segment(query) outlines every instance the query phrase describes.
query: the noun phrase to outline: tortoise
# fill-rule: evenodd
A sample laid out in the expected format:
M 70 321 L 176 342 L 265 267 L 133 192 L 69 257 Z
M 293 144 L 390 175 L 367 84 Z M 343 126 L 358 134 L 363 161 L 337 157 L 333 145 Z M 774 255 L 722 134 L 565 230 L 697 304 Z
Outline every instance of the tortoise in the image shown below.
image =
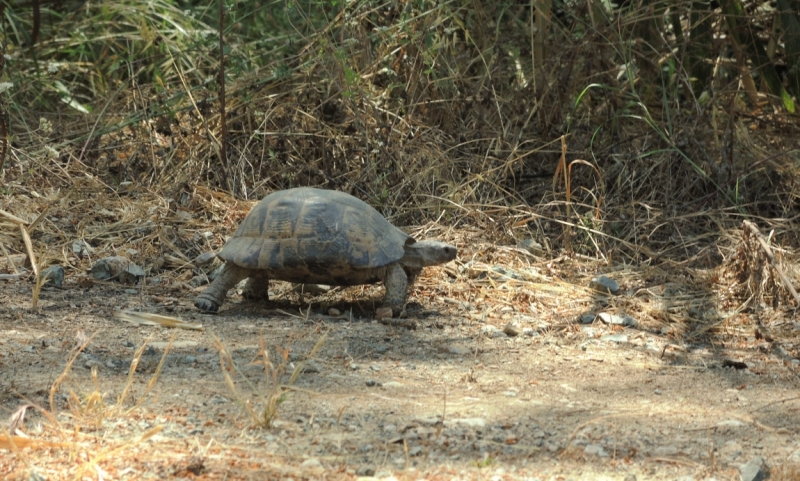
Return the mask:
M 251 211 L 217 255 L 226 263 L 210 286 L 194 299 L 195 306 L 202 311 L 216 312 L 223 303 L 228 290 L 247 277 L 243 295 L 247 299 L 268 299 L 268 283 L 270 279 L 306 284 L 323 284 L 345 286 L 368 284 L 383 281 L 385 288 L 384 306 L 392 309 L 393 314 L 399 314 L 405 305 L 408 287 L 424 267 L 442 264 L 456 258 L 457 250 L 455 246 L 436 240 L 418 241 L 390 223 L 374 208 L 353 196 L 339 191 L 302 187 L 271 193 L 262 199 Z

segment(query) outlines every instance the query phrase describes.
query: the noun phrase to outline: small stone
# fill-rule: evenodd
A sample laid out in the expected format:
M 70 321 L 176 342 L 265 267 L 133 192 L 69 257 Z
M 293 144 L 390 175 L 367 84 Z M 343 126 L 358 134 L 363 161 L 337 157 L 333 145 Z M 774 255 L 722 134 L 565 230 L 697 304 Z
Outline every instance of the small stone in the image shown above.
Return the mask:
M 377 309 L 376 310 L 376 319 L 378 320 L 391 319 L 393 316 L 393 312 L 391 308 L 386 307 L 382 307 Z
M 423 450 L 424 449 L 420 446 L 415 446 L 408 450 L 408 455 L 411 457 L 419 455 Z
M 596 315 L 592 313 L 586 313 L 588 314 L 584 314 L 579 317 L 579 323 L 582 324 L 591 324 L 595 321 Z
M 603 275 L 590 280 L 589 287 L 599 292 L 611 294 L 617 294 L 620 288 L 618 283 L 612 279 Z
M 217 254 L 214 250 L 210 252 L 206 252 L 199 255 L 193 260 L 193 264 L 198 267 L 203 266 L 209 263 L 215 259 Z
M 463 346 L 449 345 L 447 346 L 441 346 L 440 351 L 445 353 L 457 355 L 466 355 L 471 353 L 470 349 Z
M 764 459 L 759 456 L 754 457 L 743 466 L 740 471 L 741 481 L 762 481 L 768 478 L 769 473 Z
M 470 427 L 477 428 L 481 428 L 486 426 L 486 422 L 484 418 L 456 418 L 456 419 L 445 420 L 445 425 L 451 425 L 455 424 Z
M 621 334 L 613 334 L 611 335 L 606 335 L 601 337 L 600 340 L 603 341 L 613 343 L 628 343 L 628 336 Z
M 542 335 L 539 331 L 529 327 L 525 327 L 527 328 L 523 328 L 523 334 L 529 337 L 534 337 Z
M 517 397 L 518 393 L 516 391 L 512 391 L 508 390 L 510 391 L 504 391 L 502 394 L 507 397 Z
M 333 317 L 337 317 L 341 315 L 341 311 L 335 308 L 329 308 L 328 313 L 329 316 Z
M 495 326 L 491 325 L 485 325 L 481 327 L 480 332 L 486 335 L 491 338 L 506 337 L 505 333 L 501 330 Z
M 544 254 L 544 250 L 541 244 L 537 242 L 531 238 L 527 238 L 522 240 L 517 243 L 517 247 L 523 249 L 527 251 L 531 254 L 536 256 Z
M 102 363 L 99 360 L 95 359 L 90 359 L 84 363 L 84 368 L 89 369 L 102 367 Z
M 654 392 L 655 395 L 661 395 L 662 393 L 663 392 L 659 389 L 655 389 Z
M 371 467 L 366 466 L 362 466 L 358 468 L 357 467 L 356 474 L 358 476 L 373 477 L 375 474 L 375 469 Z
M 311 458 L 307 459 L 301 463 L 301 466 L 306 467 L 321 467 L 321 462 L 316 458 Z
M 301 372 L 307 374 L 315 373 L 319 373 L 321 370 L 320 366 L 314 361 L 312 360 L 308 360 L 304 365 Z
M 404 384 L 397 381 L 389 381 L 382 384 L 383 387 L 393 389 L 400 388 L 404 387 Z
M 381 384 L 375 381 L 370 379 L 371 380 L 367 380 L 365 383 L 367 387 L 380 387 Z
M 522 333 L 521 329 L 517 326 L 516 326 L 511 323 L 509 323 L 504 326 L 503 331 L 505 334 L 511 337 L 515 337 L 518 336 Z
M 637 324 L 635 320 L 630 316 L 626 314 L 619 315 L 611 314 L 603 312 L 604 313 L 599 313 L 597 317 L 601 319 L 604 323 L 614 325 L 620 325 L 630 327 L 635 327 Z
M 370 366 L 370 370 L 377 372 L 378 372 L 382 369 L 381 368 L 379 365 L 375 364 L 371 364 Z
M 361 366 L 355 363 L 351 363 L 350 365 L 350 369 L 354 371 L 359 370 Z
M 99 260 L 92 266 L 91 271 L 92 276 L 98 280 L 109 281 L 115 281 L 126 284 L 134 284 L 138 282 L 140 278 L 144 277 L 145 273 L 141 267 L 132 263 L 126 258 L 122 256 L 111 256 Z
M 658 446 L 654 451 L 654 455 L 658 457 L 666 457 L 673 456 L 677 455 L 679 451 L 677 447 L 673 446 Z
M 210 402 L 213 404 L 222 404 L 227 403 L 230 401 L 228 399 L 218 394 L 215 394 L 212 398 Z
M 42 281 L 42 285 L 50 285 L 58 287 L 62 286 L 65 275 L 65 271 L 63 267 L 55 265 L 57 266 L 51 266 L 45 269 L 40 272 L 40 278 Z
M 587 455 L 596 455 L 600 457 L 608 457 L 608 453 L 600 446 L 595 444 L 588 444 L 584 449 L 584 453 Z

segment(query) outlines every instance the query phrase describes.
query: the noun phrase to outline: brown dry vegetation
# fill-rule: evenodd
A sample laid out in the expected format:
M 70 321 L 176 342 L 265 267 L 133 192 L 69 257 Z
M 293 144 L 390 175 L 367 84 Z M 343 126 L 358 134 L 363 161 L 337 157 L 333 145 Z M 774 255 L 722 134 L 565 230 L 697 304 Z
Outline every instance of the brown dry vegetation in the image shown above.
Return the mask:
M 696 89 L 684 66 L 685 47 L 667 27 L 651 39 L 641 31 L 660 17 L 647 7 L 616 10 L 600 21 L 590 3 L 562 5 L 552 14 L 542 46 L 532 5 L 497 2 L 349 2 L 345 5 L 253 6 L 265 15 L 252 20 L 244 3 L 230 8 L 226 36 L 226 136 L 222 135 L 216 58 L 218 47 L 211 16 L 202 17 L 183 38 L 177 19 L 182 11 L 171 4 L 120 3 L 119 11 L 87 3 L 72 11 L 46 10 L 42 15 L 59 28 L 44 30 L 30 48 L 21 36 L 31 12 L 13 9 L 16 30 L 7 26 L 5 75 L 15 86 L 2 94 L 9 132 L 0 193 L 0 209 L 25 221 L 33 243 L 28 249 L 17 223 L 0 216 L 0 256 L 35 253 L 35 268 L 57 264 L 66 267 L 68 289 L 103 290 L 85 274 L 96 258 L 126 254 L 162 283 L 143 288 L 141 304 L 112 306 L 190 315 L 194 256 L 220 247 L 257 199 L 274 190 L 301 185 L 349 191 L 420 237 L 437 237 L 459 245 L 459 262 L 424 274 L 414 296 L 446 317 L 435 326 L 459 317 L 503 325 L 518 314 L 536 316 L 550 335 L 568 337 L 579 331 L 575 319 L 588 312 L 625 312 L 636 317 L 639 330 L 661 336 L 666 346 L 710 346 L 714 349 L 741 349 L 743 358 L 781 350 L 781 377 L 797 393 L 796 301 L 775 266 L 797 285 L 800 122 L 774 95 L 746 96 L 721 23 L 714 23 L 713 74 L 705 92 Z M 120 459 L 167 476 L 248 478 L 261 470 L 276 478 L 354 477 L 344 461 L 328 472 L 276 456 L 266 461 L 235 441 L 208 448 L 199 461 L 180 456 L 192 450 L 168 436 L 151 445 L 158 428 L 121 438 L 99 434 L 105 422 L 155 421 L 172 416 L 123 396 L 113 402 L 85 379 L 85 394 L 67 394 L 62 404 L 52 400 L 62 381 L 53 379 L 52 391 L 31 400 L 41 423 L 30 440 L 0 445 L 12 457 L 0 463 L 0 471 L 21 479 L 43 465 L 54 480 L 101 476 L 95 466 L 121 474 Z M 1 296 L 4 328 L 37 321 L 37 312 L 15 295 Z M 617 279 L 626 296 L 598 299 L 586 286 L 600 272 Z M 1 380 L 3 405 L 13 412 L 32 392 Z M 82 346 L 87 334 L 60 325 L 65 374 L 76 331 Z M 219 431 L 249 429 L 251 417 L 243 406 Z M 280 389 L 267 365 L 268 399 L 280 416 Z M 528 274 L 512 281 L 485 276 L 496 265 Z M 797 468 L 779 459 L 773 477 L 797 480 Z M 568 477 L 584 470 L 565 447 L 561 457 Z M 434 462 L 421 472 L 430 478 L 456 475 Z M 515 245 L 530 237 L 545 248 L 533 256 Z M 71 462 L 39 453 L 59 451 L 48 442 L 65 443 Z M 704 474 L 730 475 L 712 459 L 700 464 Z M 776 258 L 769 260 L 757 237 L 768 237 Z M 2 283 L 34 289 L 25 276 Z M 462 476 L 486 477 L 479 462 Z M 322 334 L 313 329 L 304 335 L 312 347 Z M 758 224 L 760 235 L 743 226 L 746 219 Z M 3 274 L 22 270 L 3 260 Z M 277 373 L 288 376 L 292 370 L 277 361 Z M 688 4 L 673 3 L 674 13 L 682 15 Z M 481 317 L 466 314 L 465 305 L 476 306 Z M 541 61 L 533 65 L 536 49 L 544 49 Z M 767 15 L 752 21 L 772 27 Z M 635 452 L 620 463 L 638 463 Z M 224 139 L 228 158 L 220 158 Z

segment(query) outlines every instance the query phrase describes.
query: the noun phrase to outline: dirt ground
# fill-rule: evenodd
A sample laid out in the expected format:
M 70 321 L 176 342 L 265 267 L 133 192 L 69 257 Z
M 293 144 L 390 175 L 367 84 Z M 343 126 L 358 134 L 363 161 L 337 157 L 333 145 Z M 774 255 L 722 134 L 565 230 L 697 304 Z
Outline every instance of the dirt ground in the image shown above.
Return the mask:
M 6 417 L 25 404 L 34 404 L 16 434 L 65 444 L 59 447 L 38 446 L 0 451 L 0 476 L 4 479 L 395 479 L 619 479 L 739 479 L 743 464 L 761 456 L 775 479 L 798 479 L 793 466 L 800 464 L 798 361 L 763 341 L 743 334 L 736 343 L 682 343 L 641 328 L 578 323 L 574 314 L 588 307 L 579 299 L 563 299 L 563 310 L 526 316 L 508 308 L 487 316 L 480 301 L 467 306 L 419 290 L 412 292 L 408 315 L 417 329 L 382 324 L 373 319 L 373 301 L 379 300 L 380 288 L 351 288 L 344 292 L 362 302 L 336 306 L 353 309 L 353 317 L 330 317 L 313 296 L 310 311 L 301 312 L 298 294 L 279 292 L 287 286 L 276 285 L 270 303 L 247 302 L 233 292 L 217 316 L 197 313 L 190 302 L 197 291 L 156 285 L 146 288 L 80 281 L 82 276 L 68 276 L 63 289 L 43 289 L 38 310 L 30 309 L 31 283 L 0 281 L 0 384 Z M 257 362 L 261 335 L 274 364 L 290 372 L 302 361 L 303 369 L 279 404 L 271 428 L 255 427 L 242 401 L 249 400 L 254 409 L 263 408 L 267 393 L 264 365 Z M 204 325 L 205 331 L 175 330 L 124 323 L 113 316 L 114 309 L 134 309 L 174 316 Z M 218 337 L 234 361 L 235 394 L 224 379 L 214 338 Z M 135 352 L 148 341 L 124 401 L 119 402 Z M 70 353 L 94 334 L 69 370 Z M 158 364 L 172 335 L 176 338 L 157 377 Z M 311 359 L 305 358 L 324 335 L 324 343 Z M 519 329 L 515 336 L 501 330 L 510 322 Z

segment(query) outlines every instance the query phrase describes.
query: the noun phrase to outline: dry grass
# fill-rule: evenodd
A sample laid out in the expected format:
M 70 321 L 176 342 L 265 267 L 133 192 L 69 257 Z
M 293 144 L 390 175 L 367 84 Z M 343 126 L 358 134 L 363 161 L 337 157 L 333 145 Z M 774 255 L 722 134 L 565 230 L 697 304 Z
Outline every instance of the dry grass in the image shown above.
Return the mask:
M 796 307 L 741 226 L 744 219 L 754 220 L 769 237 L 788 276 L 797 283 L 798 220 L 797 118 L 772 109 L 748 107 L 731 79 L 720 74 L 713 100 L 655 101 L 624 69 L 635 52 L 616 50 L 614 26 L 570 24 L 585 29 L 582 36 L 556 30 L 558 48 L 536 69 L 516 46 L 533 43 L 534 25 L 519 28 L 494 5 L 474 5 L 466 12 L 446 3 L 417 12 L 373 9 L 370 3 L 354 2 L 324 27 L 302 37 L 303 46 L 287 57 L 231 73 L 228 96 L 229 159 L 220 160 L 215 86 L 202 81 L 213 73 L 213 59 L 203 54 L 195 64 L 173 29 L 162 40 L 175 60 L 160 85 L 132 81 L 145 73 L 138 64 L 127 81 L 88 71 L 86 83 L 72 70 L 68 97 L 94 107 L 91 114 L 78 114 L 66 103 L 43 113 L 33 108 L 43 81 L 17 83 L 10 110 L 13 137 L 0 188 L 0 221 L 3 273 L 19 274 L 21 265 L 10 257 L 24 253 L 31 270 L 58 263 L 78 282 L 92 282 L 84 273 L 97 258 L 123 253 L 163 281 L 156 288 L 144 282 L 141 292 L 183 298 L 193 295 L 187 283 L 197 273 L 188 260 L 220 246 L 257 199 L 275 189 L 304 185 L 345 190 L 372 204 L 394 222 L 422 237 L 437 237 L 457 244 L 462 253 L 455 269 L 432 269 L 420 278 L 418 289 L 440 306 L 479 305 L 485 322 L 505 323 L 508 313 L 557 313 L 570 325 L 582 312 L 603 310 L 633 314 L 641 327 L 682 342 L 726 342 L 760 324 L 771 327 L 771 336 L 796 356 L 791 319 Z M 89 394 L 68 394 L 69 422 L 61 418 L 54 396 L 68 377 L 74 356 L 50 393 L 49 425 L 37 436 L 68 444 L 64 451 L 83 460 L 71 473 L 76 478 L 97 470 L 122 449 L 154 450 L 146 445 L 158 429 L 141 433 L 135 441 L 113 441 L 90 433 L 112 420 L 136 416 L 125 404 L 140 350 L 134 359 L 125 393 L 110 407 L 97 384 Z M 288 388 L 278 380 L 287 372 L 286 358 L 273 365 L 262 345 L 267 386 L 257 410 L 241 397 L 254 423 L 267 428 Z M 600 272 L 619 280 L 625 295 L 605 298 L 585 287 Z M 44 457 L 24 450 L 7 435 L 8 447 L 30 473 L 47 464 Z M 232 361 L 220 343 L 223 375 L 238 398 Z M 532 237 L 545 246 L 543 254 L 531 255 L 515 244 Z M 65 46 L 55 41 L 41 44 L 40 55 L 51 55 Z M 783 467 L 775 479 L 798 479 L 795 467 Z M 139 407 L 159 375 L 158 370 L 133 406 Z M 274 464 L 275 473 L 292 476 L 291 469 Z M 31 298 L 35 310 L 41 283 L 36 283 Z M 497 276 L 496 265 L 518 274 Z M 36 448 L 56 449 L 43 440 Z

